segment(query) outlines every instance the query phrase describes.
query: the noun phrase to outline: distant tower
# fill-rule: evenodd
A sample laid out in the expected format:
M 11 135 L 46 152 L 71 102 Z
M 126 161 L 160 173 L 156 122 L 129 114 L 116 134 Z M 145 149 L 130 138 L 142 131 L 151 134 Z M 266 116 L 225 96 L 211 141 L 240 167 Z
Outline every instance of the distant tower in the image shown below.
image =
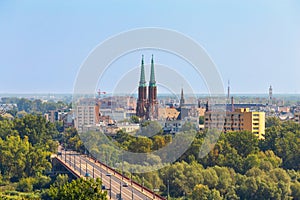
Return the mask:
M 198 108 L 201 108 L 201 102 L 199 98 L 198 101 Z
M 184 95 L 183 91 L 183 87 L 181 90 L 181 96 L 180 103 L 180 107 L 183 107 L 185 103 Z
M 271 105 L 272 105 L 273 101 L 273 90 L 271 85 L 270 84 L 269 91 L 269 95 L 268 104 Z
M 146 113 L 147 99 L 147 90 L 145 78 L 144 62 L 144 58 L 142 55 L 141 67 L 140 80 L 138 90 L 138 98 L 137 102 L 136 115 L 141 118 L 145 118 Z
M 230 80 L 228 80 L 228 84 L 227 97 L 228 102 L 230 98 Z
M 209 101 L 207 99 L 206 106 L 206 110 L 204 111 L 209 112 Z
M 157 88 L 155 79 L 154 64 L 153 56 L 152 54 L 151 65 L 151 69 L 150 80 L 148 88 L 148 105 L 147 114 L 147 118 L 151 120 L 152 119 L 157 119 L 158 117 L 158 109 L 157 92 Z
M 231 112 L 234 112 L 234 97 L 232 95 L 231 100 Z

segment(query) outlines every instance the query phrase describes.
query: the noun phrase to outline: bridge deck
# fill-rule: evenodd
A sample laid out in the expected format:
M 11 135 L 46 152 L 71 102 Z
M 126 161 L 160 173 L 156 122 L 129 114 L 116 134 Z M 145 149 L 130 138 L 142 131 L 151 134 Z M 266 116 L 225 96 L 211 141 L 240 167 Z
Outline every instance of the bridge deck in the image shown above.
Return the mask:
M 124 176 L 108 166 L 96 160 L 85 155 L 81 155 L 75 152 L 71 151 L 62 151 L 60 155 L 53 155 L 52 159 L 57 159 L 58 162 L 62 164 L 65 168 L 77 178 L 84 177 L 88 174 L 93 178 L 102 178 L 102 183 L 105 187 L 108 193 L 108 197 L 111 199 L 119 199 L 120 192 L 123 200 L 142 200 L 151 199 L 164 200 L 166 199 L 139 184 Z

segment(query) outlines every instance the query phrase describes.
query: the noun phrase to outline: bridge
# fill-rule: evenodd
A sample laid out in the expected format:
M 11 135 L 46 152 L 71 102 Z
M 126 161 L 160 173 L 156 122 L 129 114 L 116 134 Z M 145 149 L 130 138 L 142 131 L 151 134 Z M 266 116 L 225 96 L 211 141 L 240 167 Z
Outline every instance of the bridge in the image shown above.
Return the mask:
M 77 178 L 84 178 L 89 177 L 94 179 L 99 178 L 102 180 L 102 185 L 103 190 L 107 190 L 108 196 L 109 199 L 118 200 L 148 200 L 152 199 L 161 200 L 165 200 L 165 198 L 157 194 L 149 189 L 125 176 L 103 163 L 95 159 L 79 153 L 74 151 L 65 151 L 60 150 L 58 154 L 52 156 L 52 162 L 58 163 L 66 169 L 70 173 Z

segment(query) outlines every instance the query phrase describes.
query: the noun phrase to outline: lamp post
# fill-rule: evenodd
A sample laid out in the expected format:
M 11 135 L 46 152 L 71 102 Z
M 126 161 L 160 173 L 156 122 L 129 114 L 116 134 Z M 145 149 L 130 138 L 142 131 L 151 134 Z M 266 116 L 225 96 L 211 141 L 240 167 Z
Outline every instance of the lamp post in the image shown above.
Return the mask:
M 79 154 L 80 166 L 80 176 L 81 174 L 81 156 Z
M 108 153 L 106 151 L 106 167 L 108 171 Z
M 132 184 L 132 179 L 133 169 L 131 169 L 131 186 Z
M 76 170 L 75 166 L 76 168 L 75 155 L 74 153 L 73 155 L 74 160 L 73 158 L 74 162 L 74 170 Z M 70 160 L 71 162 L 71 157 Z
M 94 169 L 95 167 L 93 163 L 93 165 L 93 180 L 94 178 Z M 102 180 L 102 172 L 101 174 L 101 182 Z
M 120 180 L 120 198 L 118 199 L 122 200 L 122 182 Z
M 124 171 L 124 166 L 123 153 L 122 154 L 122 179 L 123 181 Z
M 62 153 L 64 150 L 65 154 L 65 164 L 66 162 L 66 144 L 62 144 L 63 148 L 62 146 L 63 149 L 62 150 Z
M 66 153 L 66 149 L 64 147 L 65 155 L 65 162 L 67 165 Z M 71 164 L 70 163 L 70 165 L 71 165 Z
M 111 198 L 112 193 L 111 182 L 111 174 L 106 174 L 106 176 L 110 177 L 110 182 L 109 180 L 110 184 L 110 190 L 109 188 L 110 192 L 110 200 Z M 102 175 L 102 174 L 101 173 L 101 175 Z
M 167 199 L 169 199 L 169 180 L 167 180 Z
M 88 173 L 87 160 L 86 161 L 86 175 Z
M 142 177 L 142 191 L 143 193 L 144 185 L 144 177 Z

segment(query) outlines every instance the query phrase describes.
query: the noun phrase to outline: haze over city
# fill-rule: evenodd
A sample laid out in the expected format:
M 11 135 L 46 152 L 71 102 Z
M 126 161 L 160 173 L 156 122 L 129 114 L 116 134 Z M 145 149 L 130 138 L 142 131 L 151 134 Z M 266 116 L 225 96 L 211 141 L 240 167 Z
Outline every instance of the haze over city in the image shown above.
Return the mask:
M 143 27 L 157 27 L 175 30 L 190 37 L 203 47 L 217 66 L 226 89 L 228 79 L 231 83 L 231 93 L 266 94 L 269 86 L 272 85 L 274 89 L 274 94 L 292 94 L 299 93 L 300 80 L 297 76 L 300 72 L 300 13 L 298 12 L 300 5 L 299 1 L 231 1 L 227 2 L 219 1 L 192 1 L 188 2 L 180 1 L 104 1 L 94 1 L 88 4 L 84 1 L 20 1 L 0 1 L 0 22 L 1 26 L 0 39 L 0 67 L 1 71 L 0 88 L 0 93 L 72 93 L 75 80 L 81 65 L 93 49 L 108 38 L 121 32 Z M 149 64 L 150 54 L 154 53 L 156 64 L 165 65 L 183 73 L 190 73 L 184 62 L 172 55 L 157 51 L 148 51 L 145 55 Z M 140 64 L 141 54 L 146 53 L 141 51 L 133 54 L 123 56 L 115 65 L 125 70 L 114 71 L 114 76 L 117 78 L 122 76 L 127 67 L 137 69 Z M 103 90 L 109 92 L 113 91 L 115 80 L 104 79 Z M 197 92 L 205 92 L 205 86 L 200 86 Z M 197 83 L 202 80 L 194 79 Z

